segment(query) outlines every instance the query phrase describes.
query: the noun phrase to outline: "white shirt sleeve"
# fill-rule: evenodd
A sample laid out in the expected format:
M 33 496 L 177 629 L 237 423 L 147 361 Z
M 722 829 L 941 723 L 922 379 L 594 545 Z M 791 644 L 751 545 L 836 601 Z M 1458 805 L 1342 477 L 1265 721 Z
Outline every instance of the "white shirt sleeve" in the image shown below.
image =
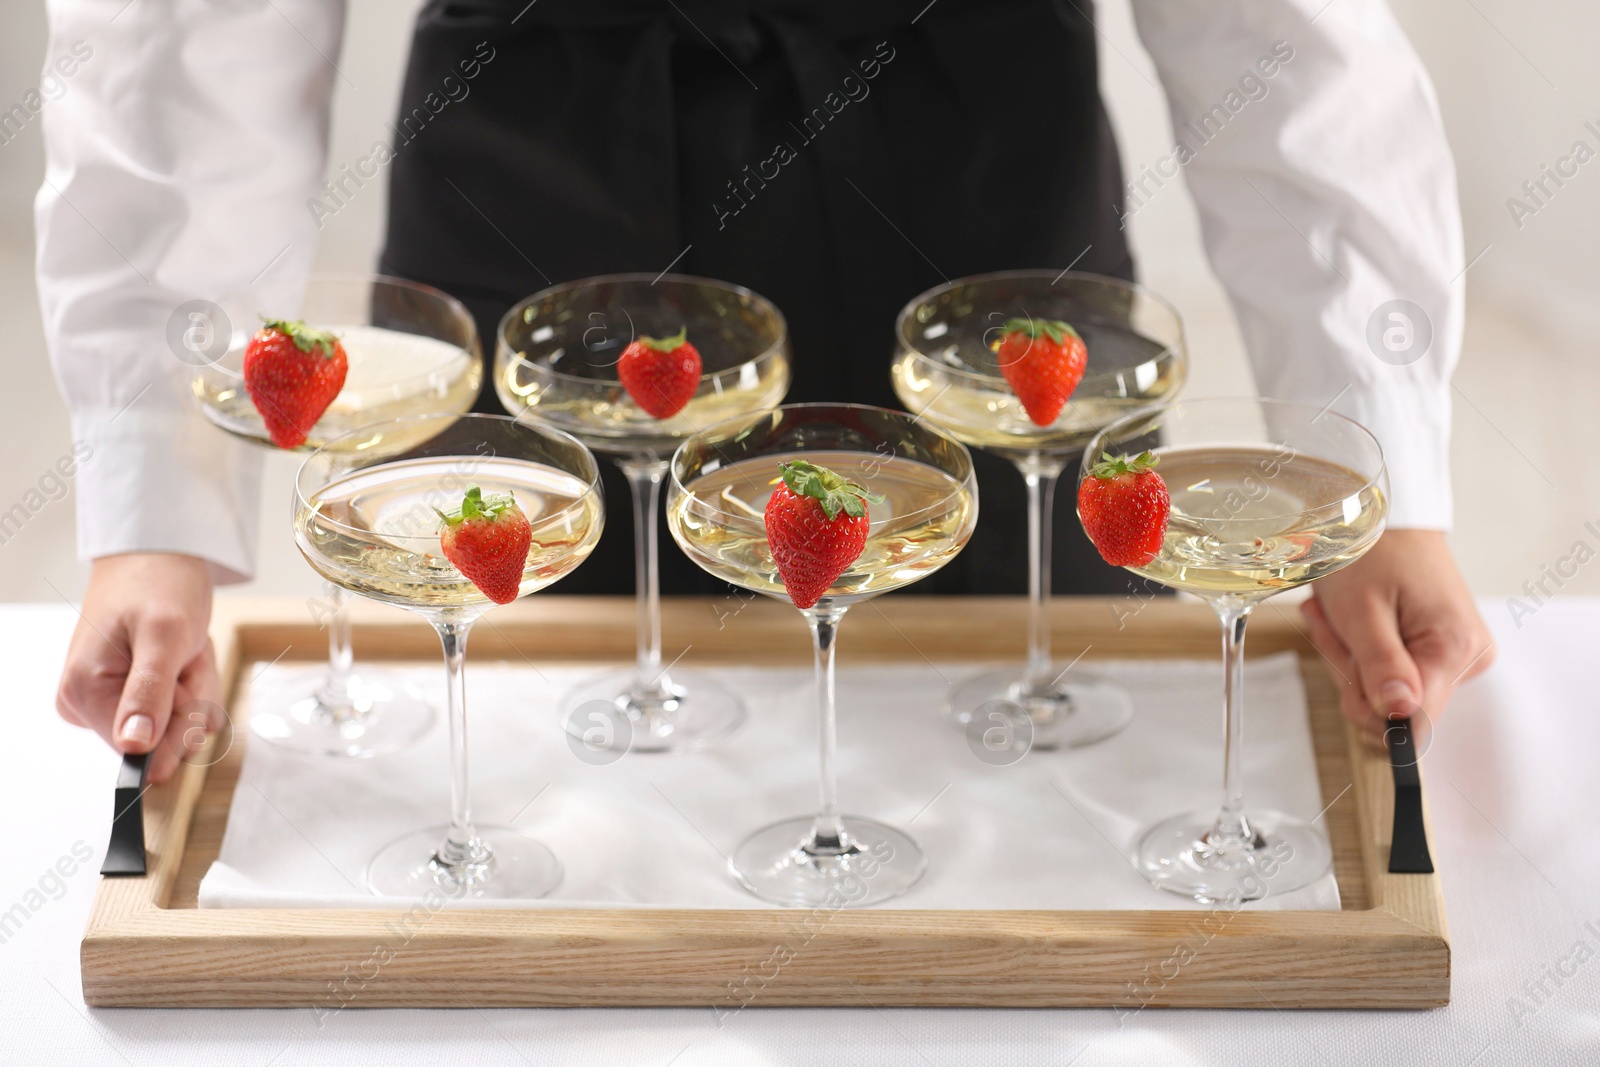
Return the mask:
M 1173 161 L 1156 161 L 1168 174 L 1128 173 L 1127 211 L 1135 211 L 1157 182 L 1182 171 L 1197 203 L 1208 256 L 1231 299 L 1262 394 L 1333 407 L 1368 427 L 1383 445 L 1391 480 L 1391 526 L 1447 528 L 1451 511 L 1448 459 L 1452 375 L 1462 334 L 1462 238 L 1454 170 L 1434 92 L 1420 61 L 1382 0 L 1269 0 L 1219 4 L 1179 0 L 1132 0 L 1138 31 L 1158 70 L 1168 98 L 1176 141 Z M 1409 300 L 1424 316 L 1386 304 Z
M 206 422 L 189 390 L 194 368 L 169 341 L 169 320 L 188 301 L 209 300 L 224 309 L 234 332 L 254 330 L 257 312 L 296 306 L 314 255 L 317 226 L 306 205 L 324 176 L 330 93 L 342 34 L 344 4 L 330 0 L 51 0 L 47 64 L 74 57 L 64 92 L 43 109 L 47 172 L 36 201 L 37 273 L 47 344 L 84 459 L 77 484 L 79 549 L 85 559 L 136 551 L 180 552 L 207 559 L 220 581 L 240 580 L 254 571 L 262 452 Z

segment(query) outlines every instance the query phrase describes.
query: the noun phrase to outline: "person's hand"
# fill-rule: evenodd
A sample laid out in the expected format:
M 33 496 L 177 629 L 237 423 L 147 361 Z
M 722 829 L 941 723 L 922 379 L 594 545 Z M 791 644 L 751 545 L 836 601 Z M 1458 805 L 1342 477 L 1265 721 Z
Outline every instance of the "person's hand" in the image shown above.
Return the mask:
M 207 563 L 197 558 L 177 554 L 137 553 L 95 559 L 79 622 L 71 641 L 57 695 L 57 711 L 68 721 L 95 731 L 121 753 L 150 753 L 149 780 L 158 783 L 170 777 L 184 756 L 196 749 L 206 733 L 220 727 L 220 686 L 208 633 L 213 588 Z M 175 717 L 174 708 L 192 709 Z
M 1342 711 L 1370 737 L 1380 737 L 1391 717 L 1415 717 L 1420 709 L 1428 725 L 1437 721 L 1455 686 L 1488 669 L 1496 654 L 1492 640 L 1450 552 L 1445 535 L 1435 530 L 1388 530 L 1363 558 L 1313 584 L 1314 595 L 1300 607 L 1313 641 L 1332 666 L 1342 689 Z

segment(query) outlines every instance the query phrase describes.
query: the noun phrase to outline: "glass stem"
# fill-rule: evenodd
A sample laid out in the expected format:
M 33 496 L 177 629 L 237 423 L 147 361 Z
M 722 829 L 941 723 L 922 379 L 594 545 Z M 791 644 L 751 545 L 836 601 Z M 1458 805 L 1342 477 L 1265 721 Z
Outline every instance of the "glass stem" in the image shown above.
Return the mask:
M 1221 620 L 1224 670 L 1224 715 L 1225 735 L 1224 778 L 1222 807 L 1209 842 L 1215 846 L 1247 846 L 1255 837 L 1244 813 L 1242 761 L 1243 735 L 1243 653 L 1248 617 L 1256 604 L 1237 597 L 1221 597 L 1213 604 Z
M 449 829 L 437 855 L 438 861 L 447 866 L 454 867 L 481 860 L 482 849 L 472 824 L 468 785 L 468 762 L 464 676 L 465 654 L 471 620 L 452 618 L 435 622 L 442 644 L 447 678 L 447 694 L 451 772 L 451 820 Z
M 1029 531 L 1029 646 L 1024 682 L 1027 692 L 1036 693 L 1051 688 L 1054 682 L 1049 603 L 1051 587 L 1051 562 L 1053 501 L 1060 472 L 1025 468 L 1023 472 L 1027 491 Z
M 329 654 L 328 669 L 317 695 L 317 701 L 321 708 L 336 721 L 342 721 L 355 714 L 349 692 L 349 680 L 353 663 L 352 633 L 348 607 L 348 595 L 343 588 L 329 583 L 324 583 L 332 610 L 328 618 L 329 640 Z
M 343 588 L 331 583 L 324 583 L 332 610 L 329 619 L 329 661 L 327 673 L 315 696 L 321 712 L 336 722 L 342 722 L 357 714 L 349 693 L 349 680 L 353 663 L 352 635 L 348 607 L 348 594 Z M 320 461 L 320 476 L 324 482 L 331 480 L 337 471 L 337 462 L 329 454 Z
M 814 608 L 803 611 L 813 636 L 815 672 L 819 717 L 819 805 L 807 851 L 816 855 L 839 855 L 856 850 L 847 837 L 838 808 L 836 751 L 837 741 L 835 667 L 834 650 L 838 627 L 847 609 L 843 607 Z
M 637 622 L 636 673 L 631 696 L 640 701 L 658 702 L 670 696 L 671 686 L 661 666 L 661 641 L 657 519 L 662 480 L 668 468 L 667 461 L 650 460 L 624 462 L 620 466 L 631 485 L 634 512 Z

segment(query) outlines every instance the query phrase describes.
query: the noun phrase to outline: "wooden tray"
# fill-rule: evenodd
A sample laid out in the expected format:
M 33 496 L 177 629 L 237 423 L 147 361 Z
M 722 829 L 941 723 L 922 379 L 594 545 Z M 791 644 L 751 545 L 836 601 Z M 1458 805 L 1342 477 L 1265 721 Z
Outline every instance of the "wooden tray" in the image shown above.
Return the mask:
M 205 754 L 143 798 L 150 869 L 144 877 L 102 879 L 81 948 L 83 998 L 94 1006 L 308 1006 L 325 1013 L 349 1006 L 699 1006 L 724 1015 L 748 1006 L 1110 1006 L 1123 1013 L 1156 1006 L 1275 1008 L 1425 1008 L 1449 1001 L 1450 949 L 1437 876 L 1387 873 L 1393 789 L 1385 756 L 1361 742 L 1339 717 L 1336 687 L 1286 610 L 1267 603 L 1251 623 L 1250 654 L 1296 650 L 1301 662 L 1342 911 L 1061 911 L 841 910 L 820 917 L 794 910 L 444 910 L 408 928 L 402 909 L 198 909 L 198 882 L 217 854 L 249 732 L 240 725 L 225 756 L 207 768 Z M 851 662 L 921 657 L 994 661 L 1015 657 L 1024 645 L 1024 605 L 1012 599 L 889 597 L 851 612 L 845 654 Z M 633 604 L 615 599 L 536 596 L 496 611 L 472 635 L 473 659 L 632 660 Z M 1161 600 L 1120 621 L 1112 602 L 1072 597 L 1054 603 L 1056 650 L 1070 659 L 1092 643 L 1091 657 L 1208 657 L 1219 654 L 1215 620 L 1204 606 Z M 664 629 L 674 644 L 693 643 L 698 663 L 809 663 L 809 647 L 792 609 L 778 603 L 685 599 L 664 603 Z M 326 638 L 302 603 L 278 601 L 222 601 L 213 633 L 231 702 L 248 663 L 325 655 Z M 357 604 L 354 648 L 361 659 L 437 660 L 432 630 L 401 611 Z M 736 625 L 718 625 L 731 606 L 742 607 Z

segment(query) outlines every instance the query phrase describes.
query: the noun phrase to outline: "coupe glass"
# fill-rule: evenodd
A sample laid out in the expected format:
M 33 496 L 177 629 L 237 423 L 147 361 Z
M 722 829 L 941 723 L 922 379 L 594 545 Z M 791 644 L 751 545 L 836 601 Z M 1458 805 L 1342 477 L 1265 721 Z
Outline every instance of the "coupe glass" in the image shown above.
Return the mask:
M 1123 443 L 1158 432 L 1157 471 L 1167 484 L 1173 505 L 1163 545 L 1149 565 L 1128 569 L 1153 581 L 1206 599 L 1221 619 L 1224 663 L 1224 786 L 1220 814 L 1203 810 L 1171 817 L 1149 830 L 1137 845 L 1136 864 L 1155 885 L 1206 903 L 1246 901 L 1303 887 L 1323 875 L 1332 858 L 1325 836 L 1310 823 L 1276 811 L 1245 811 L 1241 763 L 1243 734 L 1243 646 L 1248 615 L 1266 597 L 1309 583 L 1359 559 L 1382 535 L 1387 512 L 1387 475 L 1379 442 L 1359 424 L 1326 408 L 1269 399 L 1196 399 L 1113 423 L 1092 441 L 1083 460 L 1083 477 L 1102 454 L 1124 452 Z
M 496 605 L 441 554 L 438 512 L 458 507 L 468 487 L 479 486 L 485 495 L 512 493 L 534 530 L 520 585 L 521 595 L 544 588 L 569 573 L 590 554 L 601 533 L 604 511 L 595 458 L 580 442 L 561 432 L 490 415 L 410 417 L 378 423 L 329 442 L 330 465 L 319 452 L 308 459 L 297 477 L 293 520 L 297 545 L 310 564 L 330 582 L 363 597 L 412 610 L 433 625 L 441 638 L 445 662 L 451 762 L 451 819 L 448 825 L 413 832 L 388 845 L 370 862 L 365 880 L 375 894 L 416 898 L 435 887 L 450 897 L 529 899 L 544 896 L 560 881 L 562 868 L 547 848 L 512 827 L 474 825 L 469 801 L 464 672 L 467 637 L 474 621 Z
M 770 302 L 747 289 L 714 280 L 676 275 L 621 274 L 580 280 L 544 290 L 511 309 L 500 325 L 495 368 L 496 391 L 509 412 L 572 433 L 596 452 L 613 458 L 630 483 L 633 498 L 637 612 L 636 663 L 631 671 L 607 674 L 579 685 L 564 699 L 563 714 L 567 729 L 593 747 L 624 746 L 633 751 L 687 751 L 705 747 L 731 734 L 746 717 L 743 699 L 707 675 L 662 667 L 657 524 L 661 487 L 672 452 L 685 437 L 715 423 L 772 409 L 780 403 L 790 381 L 787 332 L 783 316 Z M 668 338 L 682 330 L 701 355 L 703 373 L 695 394 L 678 414 L 660 420 L 638 406 L 618 380 L 616 365 L 625 347 L 637 337 Z M 600 738 L 584 708 L 599 701 L 612 707 L 629 728 Z
M 299 307 L 299 318 L 338 335 L 347 354 L 348 374 L 342 390 L 314 426 L 300 452 L 326 448 L 325 457 L 353 446 L 350 431 L 376 421 L 418 414 L 456 416 L 470 408 L 478 394 L 483 375 L 480 344 L 472 316 L 459 301 L 429 286 L 382 276 L 321 276 L 310 279 Z M 369 758 L 402 748 L 426 732 L 436 713 L 420 692 L 391 673 L 366 667 L 354 674 L 349 622 L 343 609 L 344 590 L 331 584 L 324 601 L 311 605 L 329 631 L 330 662 L 322 669 L 273 671 L 256 688 L 250 720 L 252 731 L 268 742 L 303 753 Z M 205 416 L 226 431 L 263 447 L 275 448 L 244 386 L 241 365 L 250 330 L 241 333 L 221 359 L 198 368 L 190 384 Z M 404 447 L 397 438 L 388 447 Z
M 905 586 L 942 567 L 964 547 L 977 521 L 978 500 L 970 453 L 960 443 L 908 415 L 867 405 L 788 405 L 754 419 L 731 420 L 687 439 L 672 458 L 667 520 L 673 537 L 697 565 L 731 584 L 781 600 L 789 600 L 767 541 L 762 512 L 780 477 L 780 462 L 804 459 L 833 470 L 883 496 L 885 502 L 868 504 L 869 529 L 864 552 L 811 608 L 802 610 L 813 637 L 820 730 L 820 799 L 817 814 L 783 820 L 753 833 L 731 856 L 733 873 L 750 892 L 774 904 L 802 907 L 870 905 L 900 895 L 921 878 L 927 863 L 919 846 L 904 832 L 874 820 L 840 814 L 837 802 L 834 648 L 839 624 L 851 605 Z
M 1186 377 L 1187 357 L 1181 319 L 1169 303 L 1139 285 L 1086 273 L 1018 270 L 962 278 L 919 295 L 903 309 L 896 323 L 897 351 L 891 370 L 896 393 L 910 411 L 971 446 L 982 447 L 1014 463 L 1027 487 L 1029 534 L 1029 646 L 1025 666 L 982 673 L 955 686 L 945 712 L 964 727 L 986 703 L 1000 698 L 1019 704 L 1032 720 L 1032 746 L 1041 749 L 1086 745 L 1121 731 L 1132 718 L 1132 702 L 1122 688 L 1090 671 L 1053 661 L 1048 607 L 1051 585 L 1051 524 L 1054 495 L 1059 475 L 1098 430 L 1130 412 L 1172 400 Z M 1086 374 L 1056 420 L 1049 427 L 1035 425 L 1003 377 L 996 354 L 1004 321 L 1015 318 L 1064 320 L 1077 330 L 1088 349 Z

